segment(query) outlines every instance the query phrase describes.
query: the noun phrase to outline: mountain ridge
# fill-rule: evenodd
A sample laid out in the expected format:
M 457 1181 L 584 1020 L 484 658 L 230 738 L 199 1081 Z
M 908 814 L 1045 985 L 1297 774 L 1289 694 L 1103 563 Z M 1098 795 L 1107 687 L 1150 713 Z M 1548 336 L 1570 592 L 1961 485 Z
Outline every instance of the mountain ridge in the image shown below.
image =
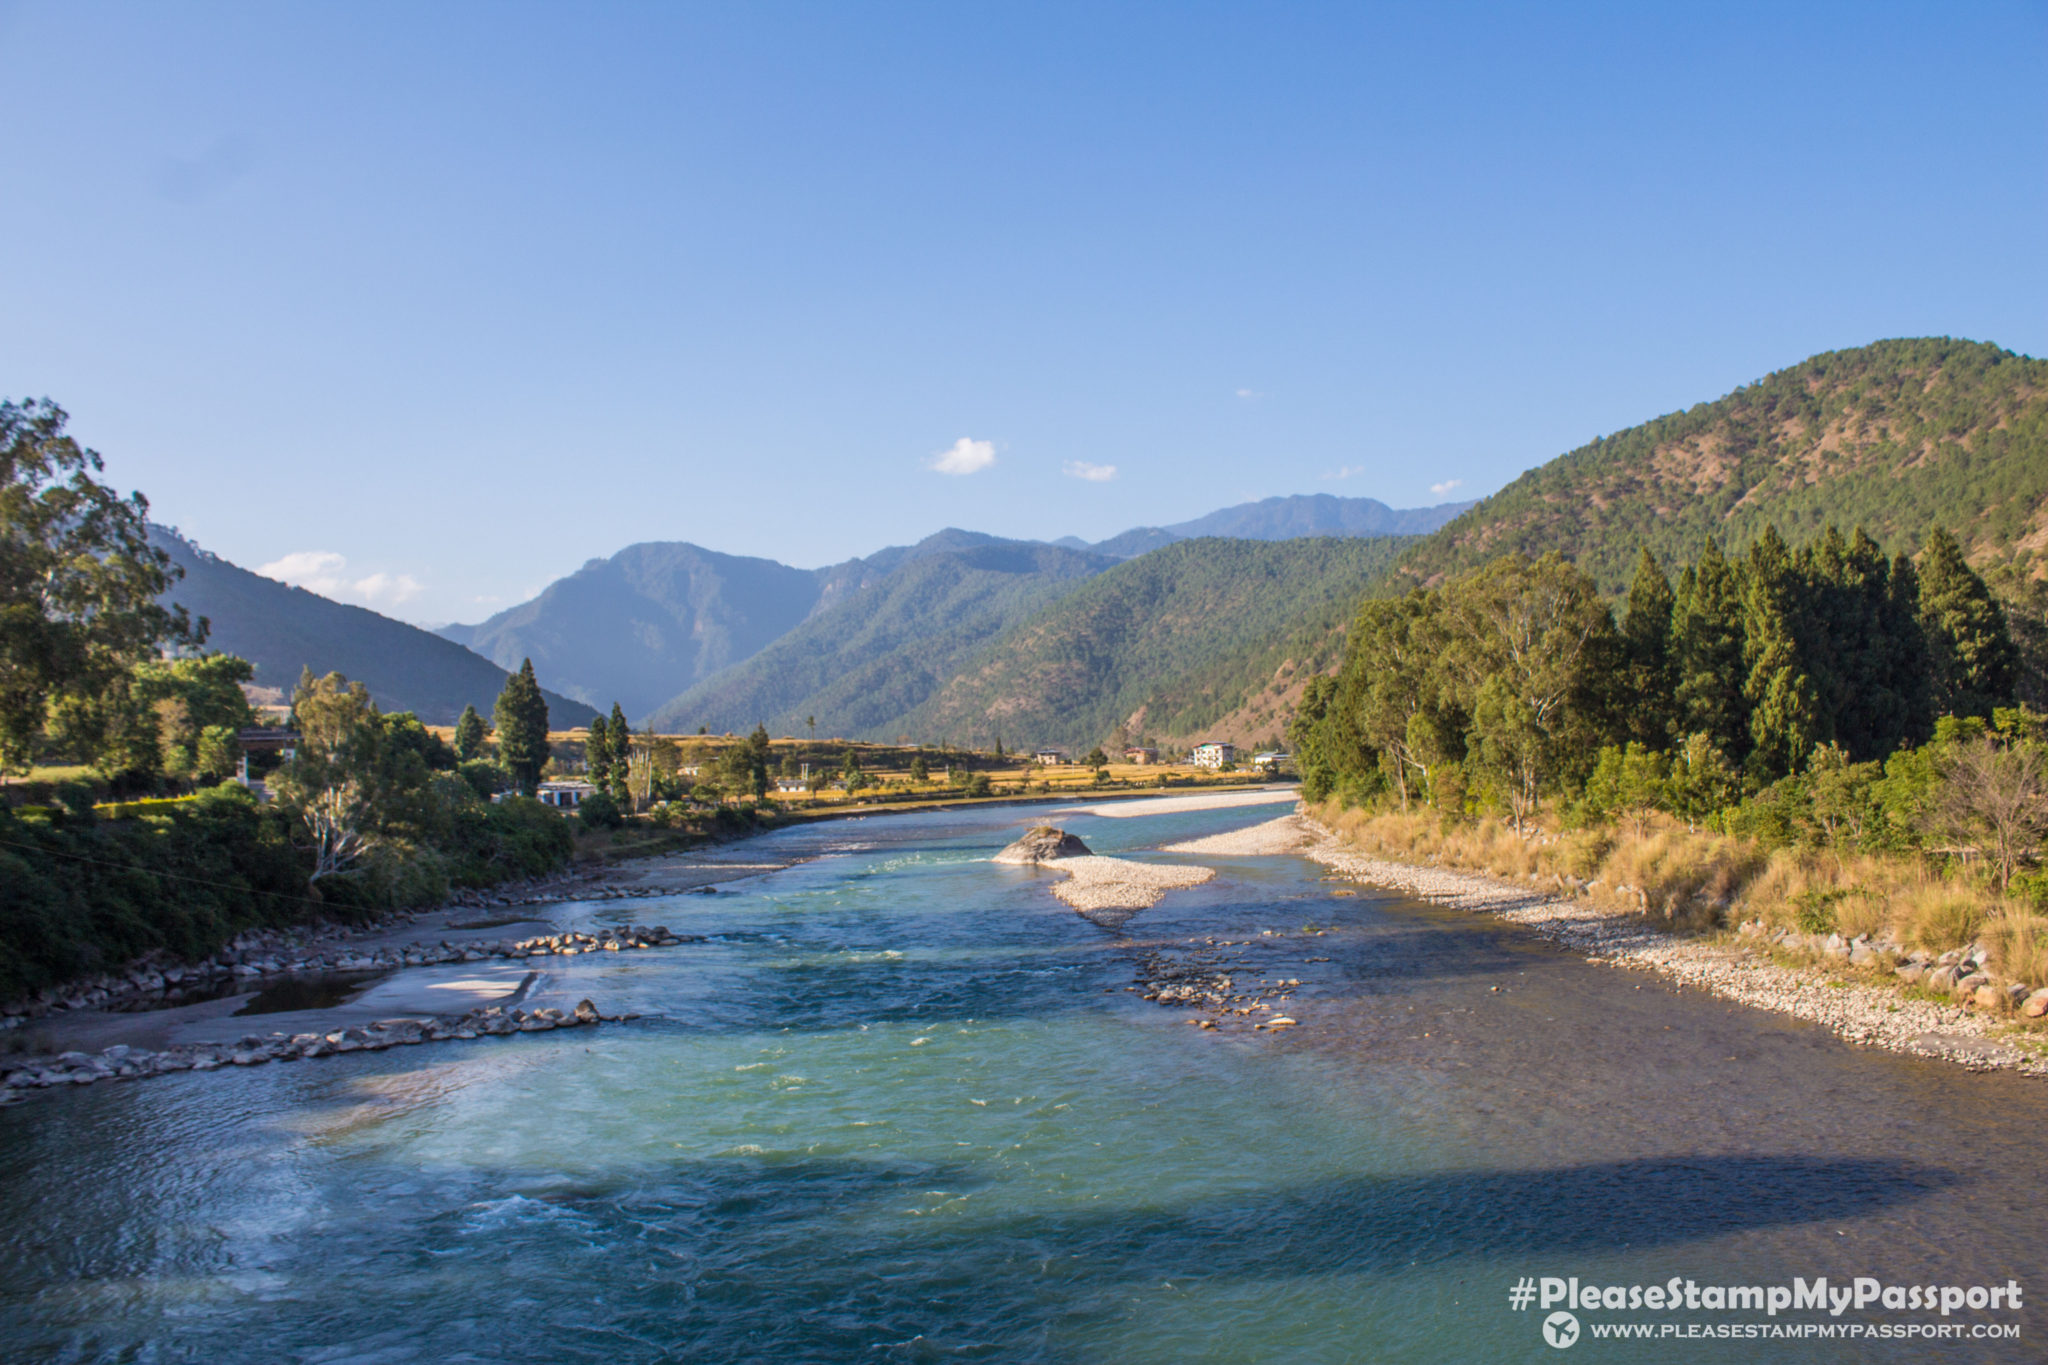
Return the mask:
M 453 724 L 466 704 L 488 716 L 509 674 L 490 660 L 429 631 L 259 575 L 199 548 L 171 528 L 150 524 L 150 543 L 165 551 L 185 573 L 159 600 L 180 604 L 211 622 L 207 648 L 246 658 L 256 667 L 256 683 L 290 692 L 305 666 L 320 675 L 335 670 L 364 683 L 385 711 L 412 711 L 427 724 Z M 556 729 L 582 724 L 594 714 L 590 707 L 543 688 Z

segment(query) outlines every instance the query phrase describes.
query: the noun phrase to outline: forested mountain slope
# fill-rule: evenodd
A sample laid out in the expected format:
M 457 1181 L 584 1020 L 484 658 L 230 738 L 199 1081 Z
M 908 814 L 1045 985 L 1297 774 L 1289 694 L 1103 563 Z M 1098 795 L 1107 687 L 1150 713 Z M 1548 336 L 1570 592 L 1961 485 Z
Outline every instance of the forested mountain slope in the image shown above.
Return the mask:
M 290 692 L 305 666 L 322 675 L 333 670 L 365 683 L 384 711 L 412 711 L 428 724 L 452 724 L 467 704 L 488 717 L 508 673 L 481 656 L 425 630 L 255 574 L 198 549 L 165 527 L 151 526 L 151 540 L 185 570 L 185 575 L 164 597 L 211 621 L 207 648 L 247 659 L 256 666 L 256 683 Z M 593 713 L 589 707 L 549 691 L 550 723 L 561 729 L 585 723 Z
M 1945 338 L 1898 339 L 1818 355 L 1720 398 L 1604 437 L 1530 471 L 1404 555 L 1399 572 L 1406 581 L 1432 582 L 1515 550 L 1533 556 L 1555 548 L 1581 564 L 1611 596 L 1624 590 L 1640 543 L 1668 564 L 1692 560 L 1709 535 L 1726 544 L 1746 544 L 1770 525 L 1798 543 L 1827 523 L 1863 527 L 1889 548 L 1916 550 L 1932 525 L 1947 526 L 1978 562 L 2048 549 L 2048 363 L 1986 344 Z
M 1265 541 L 1205 538 L 1174 543 L 1104 572 L 983 647 L 942 689 L 891 727 L 921 738 L 986 744 L 999 736 L 1009 745 L 1052 743 L 1078 748 L 1118 737 L 1187 741 L 1242 709 L 1262 690 L 1334 663 L 1343 624 L 1407 538 L 1317 538 Z M 1278 734 L 1285 716 L 1240 715 L 1237 733 L 1216 736 L 1248 742 Z
M 918 706 L 980 646 L 1115 562 L 1109 558 L 1056 546 L 1008 541 L 948 530 L 902 552 L 862 583 L 837 565 L 842 582 L 838 600 L 750 659 L 700 684 L 656 709 L 652 720 L 658 729 L 742 730 L 764 721 L 777 734 L 803 734 L 814 716 L 818 734 L 893 739 L 904 714 Z
M 818 603 L 822 589 L 819 572 L 793 568 L 771 560 L 725 555 L 679 541 L 634 544 L 549 585 L 536 597 L 474 626 L 446 626 L 440 633 L 509 669 L 530 657 L 539 675 L 570 695 L 600 709 L 618 701 L 637 719 L 691 684 L 752 655 L 802 621 Z

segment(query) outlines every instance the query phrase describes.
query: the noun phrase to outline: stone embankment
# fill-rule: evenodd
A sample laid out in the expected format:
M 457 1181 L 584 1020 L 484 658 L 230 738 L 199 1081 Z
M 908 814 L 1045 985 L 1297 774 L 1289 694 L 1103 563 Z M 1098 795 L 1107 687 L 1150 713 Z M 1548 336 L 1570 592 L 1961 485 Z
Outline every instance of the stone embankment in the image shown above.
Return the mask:
M 397 945 L 370 950 L 349 947 L 351 932 L 330 927 L 303 931 L 250 931 L 211 958 L 188 964 L 144 961 L 125 972 L 77 982 L 4 1007 L 2 1027 L 17 1027 L 60 1010 L 155 1008 L 215 997 L 232 988 L 259 990 L 269 981 L 298 976 L 607 951 L 636 950 L 699 941 L 697 936 L 672 934 L 665 926 L 636 926 L 585 933 L 564 933 L 491 941 Z M 389 920 L 379 930 L 389 932 Z
M 25 1062 L 0 1079 L 0 1105 L 21 1098 L 30 1090 L 159 1076 L 173 1073 L 309 1059 L 430 1042 L 546 1031 L 631 1019 L 634 1015 L 605 1016 L 586 998 L 570 1012 L 549 1008 L 526 1010 L 491 1006 L 456 1015 L 398 1018 L 322 1033 L 249 1035 L 233 1043 L 180 1045 L 156 1052 L 120 1045 L 95 1054 L 71 1052 Z
M 1818 1023 L 1849 1041 L 1907 1054 L 1938 1058 L 1977 1070 L 2004 1068 L 2048 1076 L 2048 1060 L 1999 1036 L 2001 1024 L 1990 1014 L 1962 1007 L 1963 999 L 1977 1004 L 1986 988 L 2022 1012 L 2048 1012 L 2048 991 L 2014 998 L 1982 971 L 1985 955 L 1976 947 L 1940 956 L 1915 955 L 1897 965 L 1895 974 L 1903 985 L 1923 984 L 1950 997 L 1945 1000 L 1906 995 L 1898 987 L 1865 983 L 1771 960 L 1766 945 L 1786 950 L 1808 949 L 1811 936 L 1767 931 L 1760 923 L 1741 926 L 1739 936 L 1757 946 L 1725 946 L 1677 937 L 1652 926 L 1635 913 L 1608 910 L 1586 901 L 1468 873 L 1388 862 L 1345 850 L 1332 832 L 1302 817 L 1317 839 L 1303 851 L 1341 877 L 1402 890 L 1453 908 L 1493 914 L 1588 955 L 1591 962 L 1652 972 L 1735 1001 Z M 1884 944 L 1813 939 L 1823 957 L 1839 957 L 1845 964 L 1878 967 L 1889 959 Z

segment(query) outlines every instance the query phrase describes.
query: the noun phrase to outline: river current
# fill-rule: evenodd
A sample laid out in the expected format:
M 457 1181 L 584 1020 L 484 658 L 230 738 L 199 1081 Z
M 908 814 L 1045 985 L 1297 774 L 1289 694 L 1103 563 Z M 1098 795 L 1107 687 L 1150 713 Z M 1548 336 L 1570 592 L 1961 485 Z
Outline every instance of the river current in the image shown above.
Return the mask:
M 1202 857 L 1219 875 L 1108 931 L 1052 898 L 1049 874 L 987 861 L 1041 811 L 1013 808 L 871 818 L 777 833 L 745 847 L 809 860 L 709 895 L 560 907 L 563 926 L 659 922 L 709 941 L 676 949 L 551 960 L 554 985 L 644 1017 L 624 1025 L 434 1045 L 41 1094 L 0 1114 L 0 1359 L 145 1362 L 1230 1361 L 2041 1359 L 2032 1309 L 1949 1319 L 2022 1324 L 2021 1341 L 1678 1340 L 1546 1346 L 1540 1309 L 1511 1310 L 1507 1291 L 1525 1275 L 1603 1284 L 1790 1284 L 1792 1277 L 2048 1287 L 2048 1223 L 2040 1209 L 2048 1104 L 2042 1084 L 1853 1048 L 1812 1027 L 1584 961 L 1502 924 L 1327 880 L 1305 859 Z M 1139 953 L 1201 946 L 1230 940 L 1236 981 L 1294 980 L 1291 1031 L 1207 1031 L 1130 991 Z M 1100 853 L 1134 852 L 1270 819 L 1267 806 L 1118 818 L 1059 816 Z M 1581 1313 L 1588 1322 L 1768 1322 L 1763 1312 Z M 1778 1314 L 1777 1321 L 1942 1322 L 1938 1313 Z

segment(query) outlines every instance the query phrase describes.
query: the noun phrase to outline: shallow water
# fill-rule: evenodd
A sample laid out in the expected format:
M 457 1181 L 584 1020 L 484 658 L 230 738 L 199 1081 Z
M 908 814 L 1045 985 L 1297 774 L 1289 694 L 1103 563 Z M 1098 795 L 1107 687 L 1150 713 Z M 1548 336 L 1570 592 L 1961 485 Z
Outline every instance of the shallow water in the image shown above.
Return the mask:
M 1525 1274 L 1608 1282 L 1781 1283 L 1796 1276 L 2048 1286 L 2038 1204 L 2048 1107 L 2039 1084 L 1849 1048 L 1814 1029 L 1575 959 L 1516 931 L 1393 896 L 1343 896 L 1299 859 L 1210 860 L 1221 873 L 1109 933 L 1060 906 L 1042 874 L 985 860 L 1042 811 L 994 809 L 872 819 L 786 832 L 763 841 L 823 855 L 716 895 L 568 907 L 564 925 L 657 921 L 711 940 L 672 951 L 565 958 L 550 973 L 636 1023 L 83 1088 L 0 1110 L 0 1359 L 315 1361 L 993 1360 L 1214 1362 L 1549 1358 L 1537 1311 L 1509 1311 L 1507 1287 Z M 1235 979 L 1299 978 L 1284 1034 L 1204 1032 L 1128 991 L 1139 950 L 1242 939 Z M 1570 1356 L 1634 1360 L 2039 1359 L 2025 1340 L 1989 1345 L 1582 1341 Z M 1274 811 L 1245 809 L 1122 819 L 1062 817 L 1100 852 L 1134 850 L 1260 822 Z M 1614 1320 L 1750 1321 L 1762 1313 L 1641 1313 Z M 1851 1314 L 1844 1321 L 1939 1321 L 1935 1313 Z

